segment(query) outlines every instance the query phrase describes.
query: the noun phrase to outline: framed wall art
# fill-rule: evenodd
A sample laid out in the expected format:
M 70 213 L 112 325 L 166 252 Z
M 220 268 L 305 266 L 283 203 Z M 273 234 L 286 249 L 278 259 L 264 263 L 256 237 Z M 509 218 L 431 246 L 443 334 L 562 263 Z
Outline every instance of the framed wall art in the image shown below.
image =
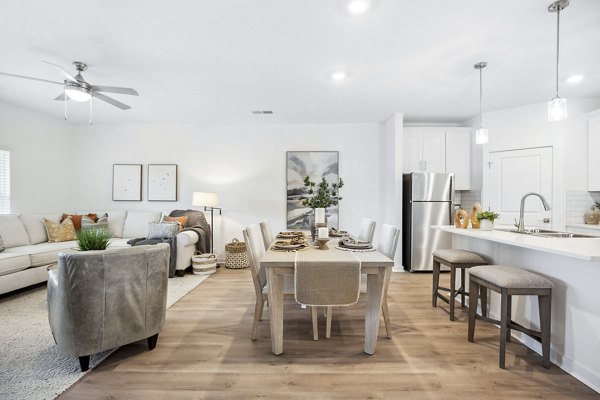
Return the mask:
M 289 151 L 286 153 L 287 161 L 287 229 L 309 229 L 309 219 L 312 212 L 311 208 L 303 205 L 302 200 L 307 193 L 304 184 L 304 177 L 309 176 L 311 180 L 317 183 L 321 181 L 324 176 L 329 183 L 336 182 L 339 178 L 339 151 Z M 338 213 L 338 206 L 330 206 L 326 211 L 328 226 L 333 227 L 337 227 L 339 218 Z
M 142 201 L 142 164 L 113 164 L 113 180 L 112 201 Z
M 177 164 L 148 164 L 148 201 L 177 201 Z

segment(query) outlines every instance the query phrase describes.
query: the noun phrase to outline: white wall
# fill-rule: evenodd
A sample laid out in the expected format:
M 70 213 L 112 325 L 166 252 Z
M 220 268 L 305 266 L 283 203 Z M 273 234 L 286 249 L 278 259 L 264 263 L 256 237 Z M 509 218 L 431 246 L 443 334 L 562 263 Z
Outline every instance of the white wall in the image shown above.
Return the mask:
M 600 108 L 600 99 L 568 99 L 568 119 L 563 121 L 547 122 L 547 103 L 538 103 L 484 113 L 485 126 L 489 129 L 489 143 L 483 146 L 482 169 L 483 173 L 482 204 L 486 208 L 489 203 L 488 161 L 489 157 L 489 152 L 547 146 L 553 146 L 553 228 L 563 230 L 565 222 L 565 190 L 586 190 L 587 184 L 587 121 L 585 113 Z
M 18 213 L 55 212 L 68 209 L 71 205 L 71 193 L 76 190 L 71 180 L 72 162 L 71 132 L 73 127 L 65 121 L 55 119 L 14 106 L 0 102 L 0 149 L 11 151 L 11 213 Z
M 271 220 L 274 232 L 285 228 L 286 206 L 286 150 L 337 150 L 340 154 L 340 175 L 345 181 L 340 204 L 340 228 L 357 233 L 362 216 L 380 220 L 380 187 L 379 174 L 380 124 L 308 124 L 230 125 L 142 125 L 117 125 L 75 126 L 73 138 L 73 163 L 79 167 L 74 171 L 73 186 L 78 189 L 72 192 L 77 209 L 162 209 L 191 208 L 192 191 L 210 191 L 219 193 L 224 216 L 215 216 L 215 251 L 222 252 L 223 244 L 235 237 L 241 239 L 241 229 L 264 218 Z M 147 202 L 147 167 L 148 163 L 174 163 L 179 165 L 179 202 Z M 143 202 L 112 202 L 112 167 L 114 163 L 143 163 Z

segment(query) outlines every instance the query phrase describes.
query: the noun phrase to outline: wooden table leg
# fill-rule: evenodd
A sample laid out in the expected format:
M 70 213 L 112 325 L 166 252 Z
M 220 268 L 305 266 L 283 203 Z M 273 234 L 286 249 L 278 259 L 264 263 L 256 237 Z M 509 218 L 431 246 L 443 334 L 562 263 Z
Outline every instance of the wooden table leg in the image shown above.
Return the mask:
M 272 349 L 273 354 L 278 355 L 283 352 L 283 284 L 284 276 L 285 275 L 273 272 L 272 268 L 267 268 L 267 280 L 269 288 L 268 295 L 269 302 L 270 322 Z
M 379 324 L 380 322 L 380 312 L 382 304 L 384 281 L 389 280 L 389 276 L 391 273 L 391 268 L 385 268 L 381 267 L 378 274 L 367 274 L 367 306 L 365 318 L 365 343 L 364 352 L 368 354 L 374 354 L 376 349 Z

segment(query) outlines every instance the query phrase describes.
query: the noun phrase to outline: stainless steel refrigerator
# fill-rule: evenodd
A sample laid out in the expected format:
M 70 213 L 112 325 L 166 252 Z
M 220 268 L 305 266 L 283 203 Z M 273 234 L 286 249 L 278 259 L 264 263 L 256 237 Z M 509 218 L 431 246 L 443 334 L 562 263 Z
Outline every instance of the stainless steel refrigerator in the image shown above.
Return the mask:
M 432 271 L 432 251 L 441 248 L 451 248 L 452 246 L 450 234 L 431 229 L 431 225 L 450 225 L 452 220 L 454 193 L 454 174 L 429 173 L 412 173 L 403 175 L 403 251 L 402 255 L 404 269 L 411 271 Z

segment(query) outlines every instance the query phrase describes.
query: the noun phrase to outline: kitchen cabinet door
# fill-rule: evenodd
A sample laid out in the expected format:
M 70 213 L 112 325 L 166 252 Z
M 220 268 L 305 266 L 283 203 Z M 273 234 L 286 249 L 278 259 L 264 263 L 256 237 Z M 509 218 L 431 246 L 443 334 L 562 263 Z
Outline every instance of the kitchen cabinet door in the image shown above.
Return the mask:
M 446 173 L 446 155 L 445 132 L 433 132 L 431 133 L 423 133 L 421 136 L 422 162 L 422 168 L 425 172 L 432 173 Z
M 421 155 L 420 134 L 412 132 L 407 129 L 405 129 L 403 137 L 403 173 L 420 172 L 422 167 L 421 159 Z
M 446 132 L 446 173 L 454 173 L 455 177 L 455 190 L 471 190 L 471 156 L 470 152 L 471 148 L 471 135 L 470 128 L 460 128 Z
M 598 154 L 598 149 L 600 149 L 600 110 L 591 114 L 593 115 L 588 121 L 588 191 L 600 191 L 600 158 Z

